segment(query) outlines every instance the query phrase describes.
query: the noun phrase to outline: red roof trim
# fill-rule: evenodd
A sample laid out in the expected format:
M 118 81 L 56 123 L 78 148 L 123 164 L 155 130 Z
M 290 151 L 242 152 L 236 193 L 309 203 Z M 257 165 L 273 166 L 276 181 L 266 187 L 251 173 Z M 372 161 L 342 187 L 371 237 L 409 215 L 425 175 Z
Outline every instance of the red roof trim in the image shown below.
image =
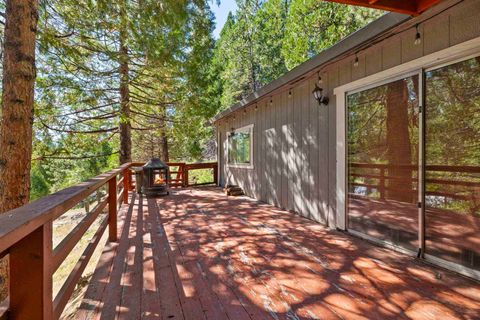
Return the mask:
M 420 14 L 432 6 L 440 2 L 442 0 L 403 0 L 405 1 L 397 0 L 326 0 L 324 1 L 335 2 L 350 5 L 359 6 L 395 12 L 412 15 L 415 16 Z

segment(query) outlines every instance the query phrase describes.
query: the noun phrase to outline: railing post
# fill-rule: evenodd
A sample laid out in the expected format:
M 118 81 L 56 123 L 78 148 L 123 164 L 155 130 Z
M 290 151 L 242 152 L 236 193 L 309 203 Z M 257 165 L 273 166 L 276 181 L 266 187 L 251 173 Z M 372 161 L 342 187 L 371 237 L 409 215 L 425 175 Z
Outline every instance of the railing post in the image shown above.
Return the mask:
M 36 319 L 49 320 L 53 319 L 52 286 L 52 270 L 51 266 L 52 246 L 52 221 L 49 221 L 28 235 L 10 248 L 10 304 L 9 319 Z
M 188 187 L 189 185 L 189 171 L 187 165 L 184 165 L 183 168 L 183 176 L 182 174 L 183 178 L 183 187 Z
M 130 179 L 130 171 L 128 168 L 124 170 L 123 175 L 124 178 L 123 183 L 123 202 L 126 204 L 128 204 L 128 195 L 130 183 L 129 181 Z
M 108 181 L 108 213 L 109 235 L 109 241 L 113 242 L 117 241 L 117 186 L 116 175 Z
M 382 168 L 380 170 L 380 186 L 379 190 L 380 194 L 380 199 L 384 200 L 385 198 L 385 170 L 386 169 Z
M 218 163 L 216 163 L 214 167 L 213 173 L 214 177 L 214 179 L 213 180 L 215 185 L 218 185 Z
M 130 191 L 134 190 L 133 185 L 132 172 L 130 168 L 128 168 L 128 172 L 129 180 L 128 179 L 129 185 L 129 191 Z

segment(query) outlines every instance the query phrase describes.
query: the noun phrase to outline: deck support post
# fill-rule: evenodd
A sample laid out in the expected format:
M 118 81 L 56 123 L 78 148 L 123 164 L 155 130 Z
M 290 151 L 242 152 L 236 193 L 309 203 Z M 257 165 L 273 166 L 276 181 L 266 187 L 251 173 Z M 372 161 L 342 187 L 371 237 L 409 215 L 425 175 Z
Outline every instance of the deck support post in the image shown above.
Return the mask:
M 10 248 L 10 302 L 9 319 L 49 320 L 53 319 L 52 278 L 51 262 L 52 258 L 52 221 L 49 221 L 37 229 L 18 242 Z
M 123 203 L 128 204 L 128 194 L 130 186 L 130 169 L 128 168 L 124 170 L 123 175 L 124 178 L 123 183 Z
M 116 175 L 108 181 L 108 214 L 109 236 L 109 241 L 113 242 L 117 242 L 117 186 Z M 124 189 L 124 193 L 126 192 Z

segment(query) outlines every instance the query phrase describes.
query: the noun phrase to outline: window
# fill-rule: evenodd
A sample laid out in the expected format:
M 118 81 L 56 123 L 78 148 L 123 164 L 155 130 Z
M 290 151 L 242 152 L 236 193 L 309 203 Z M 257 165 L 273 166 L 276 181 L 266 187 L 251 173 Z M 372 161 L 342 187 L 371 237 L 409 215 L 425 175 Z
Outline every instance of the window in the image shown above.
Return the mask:
M 232 166 L 247 167 L 253 167 L 252 158 L 253 160 L 252 146 L 253 148 L 253 124 L 245 127 L 240 128 L 227 133 L 228 147 L 228 164 Z

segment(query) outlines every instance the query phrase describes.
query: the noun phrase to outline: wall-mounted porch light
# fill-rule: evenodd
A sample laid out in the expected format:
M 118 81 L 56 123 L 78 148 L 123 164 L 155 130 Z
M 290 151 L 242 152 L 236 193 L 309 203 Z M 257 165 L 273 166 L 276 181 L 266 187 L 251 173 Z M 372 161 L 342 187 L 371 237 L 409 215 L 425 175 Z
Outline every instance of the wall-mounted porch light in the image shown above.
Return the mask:
M 316 84 L 315 83 L 315 87 L 312 93 L 314 97 L 320 105 L 328 105 L 329 99 L 328 97 L 323 95 L 323 89 L 321 88 Z

